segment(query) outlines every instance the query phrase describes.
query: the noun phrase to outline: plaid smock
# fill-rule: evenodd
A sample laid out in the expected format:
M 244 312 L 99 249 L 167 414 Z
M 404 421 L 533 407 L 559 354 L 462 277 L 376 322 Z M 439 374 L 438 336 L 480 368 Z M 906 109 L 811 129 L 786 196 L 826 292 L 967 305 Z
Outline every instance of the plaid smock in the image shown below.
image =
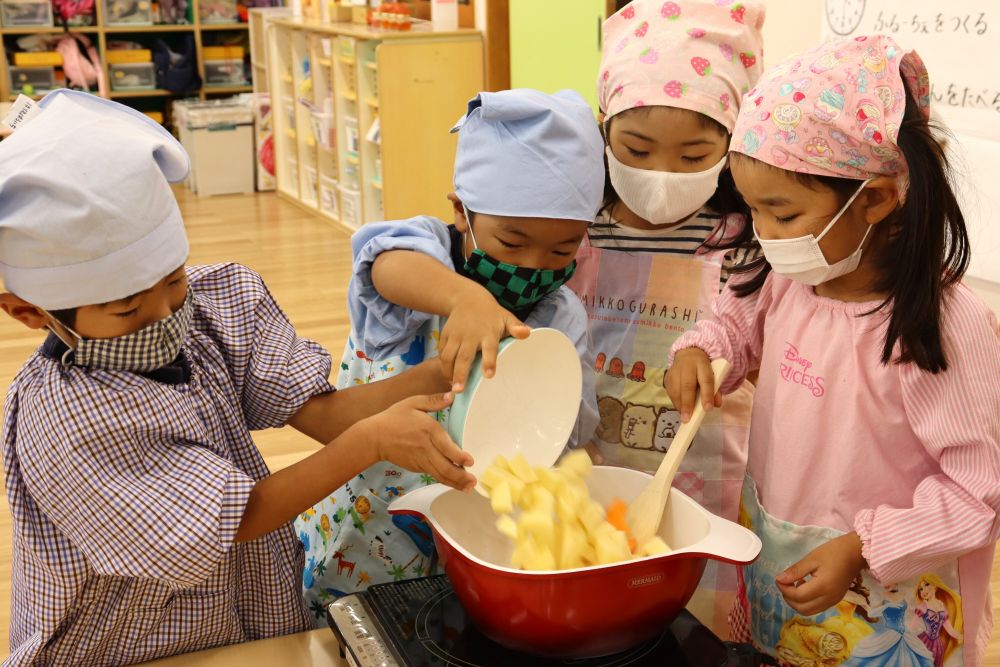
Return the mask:
M 295 632 L 313 627 L 301 594 L 302 548 L 289 524 L 252 542 L 233 544 L 245 505 L 255 482 L 270 474 L 248 431 L 284 425 L 310 397 L 329 391 L 330 356 L 318 344 L 299 338 L 258 275 L 243 266 L 229 264 L 188 269 L 195 310 L 192 327 L 181 349 L 186 372 L 180 382 L 159 381 L 139 374 L 66 367 L 40 350 L 26 362 L 9 389 L 3 424 L 3 458 L 7 492 L 13 517 L 13 556 L 10 655 L 4 665 L 123 665 L 215 646 Z

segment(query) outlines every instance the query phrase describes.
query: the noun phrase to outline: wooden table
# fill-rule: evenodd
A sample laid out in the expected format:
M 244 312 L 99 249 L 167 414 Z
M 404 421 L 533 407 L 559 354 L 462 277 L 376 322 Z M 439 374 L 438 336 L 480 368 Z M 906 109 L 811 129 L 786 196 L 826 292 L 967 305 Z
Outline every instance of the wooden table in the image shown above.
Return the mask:
M 327 628 L 274 638 L 226 646 L 199 652 L 185 654 L 142 664 L 149 667 L 246 667 L 250 665 L 265 665 L 269 667 L 346 667 L 347 662 L 340 657 L 338 643 L 332 631 Z

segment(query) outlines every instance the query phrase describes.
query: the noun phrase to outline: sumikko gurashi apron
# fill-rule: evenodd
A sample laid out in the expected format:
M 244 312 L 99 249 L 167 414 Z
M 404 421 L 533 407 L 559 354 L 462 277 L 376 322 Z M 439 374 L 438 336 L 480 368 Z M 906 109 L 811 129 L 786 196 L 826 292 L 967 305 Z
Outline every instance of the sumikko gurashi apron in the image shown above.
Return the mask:
M 430 575 L 436 566 L 431 530 L 427 524 L 415 517 L 389 516 L 387 509 L 393 500 L 413 490 L 437 482 L 432 476 L 408 471 L 383 461 L 363 472 L 295 520 L 296 531 L 305 548 L 304 594 L 320 625 L 325 616 L 325 606 L 339 596 L 365 589 L 370 585 Z M 434 317 L 422 326 L 406 353 L 386 359 L 373 360 L 349 338 L 341 363 L 336 387 L 342 388 L 389 378 L 436 355 L 442 319 Z M 448 412 L 443 410 L 436 416 L 443 422 Z
M 737 639 L 750 640 L 760 649 L 774 657 L 781 666 L 796 667 L 962 667 L 964 632 L 957 563 L 951 563 L 890 587 L 882 587 L 867 570 L 859 574 L 840 603 L 820 615 L 803 617 L 787 606 L 774 578 L 820 545 L 844 533 L 819 526 L 799 526 L 768 514 L 761 505 L 754 481 L 748 475 L 743 485 L 739 522 L 753 531 L 762 539 L 763 548 L 758 561 L 741 569 L 740 593 L 733 615 L 734 626 L 738 631 Z
M 700 318 L 708 315 L 720 291 L 723 251 L 690 256 L 595 248 L 585 242 L 577 254 L 577 271 L 568 285 L 580 298 L 587 310 L 593 347 L 600 421 L 594 441 L 606 464 L 652 472 L 657 469 L 680 424 L 679 412 L 675 410 L 663 386 L 670 346 Z M 738 500 L 746 465 L 749 420 L 753 393 L 752 385 L 746 383 L 724 399 L 723 408 L 709 412 L 679 470 L 674 485 L 711 512 L 733 521 L 737 520 Z M 724 639 L 729 633 L 727 617 L 736 594 L 736 571 L 732 565 L 709 563 L 699 588 L 687 608 Z

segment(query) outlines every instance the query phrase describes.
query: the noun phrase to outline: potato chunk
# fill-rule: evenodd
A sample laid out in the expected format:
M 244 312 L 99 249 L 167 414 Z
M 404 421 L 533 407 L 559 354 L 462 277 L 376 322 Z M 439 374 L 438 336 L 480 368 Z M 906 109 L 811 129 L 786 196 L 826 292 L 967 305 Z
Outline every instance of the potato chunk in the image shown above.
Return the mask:
M 667 545 L 657 537 L 638 549 L 627 533 L 624 517 L 627 507 L 622 501 L 615 501 L 607 510 L 590 497 L 586 481 L 593 470 L 589 456 L 583 450 L 567 454 L 555 469 L 535 468 L 520 454 L 508 460 L 499 456 L 482 476 L 482 484 L 488 491 L 492 508 L 499 515 L 495 526 L 500 533 L 514 542 L 511 567 L 534 571 L 567 569 L 625 561 L 637 556 L 653 555 L 669 551 Z

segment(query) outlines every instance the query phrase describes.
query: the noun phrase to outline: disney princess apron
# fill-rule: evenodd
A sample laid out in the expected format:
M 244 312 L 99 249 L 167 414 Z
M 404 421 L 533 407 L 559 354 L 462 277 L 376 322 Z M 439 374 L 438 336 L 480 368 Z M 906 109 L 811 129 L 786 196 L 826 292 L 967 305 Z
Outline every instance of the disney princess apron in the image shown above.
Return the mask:
M 822 614 L 803 618 L 786 604 L 776 584 L 776 576 L 824 543 L 844 533 L 817 526 L 799 526 L 769 515 L 761 505 L 754 481 L 747 475 L 741 494 L 740 523 L 755 532 L 762 540 L 763 548 L 758 560 L 740 570 L 739 595 L 732 618 L 736 639 L 753 642 L 759 649 L 771 655 L 784 667 L 961 667 L 963 638 L 962 606 L 956 562 L 891 587 L 882 587 L 867 570 L 858 575 L 842 601 Z
M 708 315 L 719 292 L 724 251 L 689 256 L 594 248 L 586 241 L 577 254 L 577 271 L 568 285 L 579 296 L 587 310 L 596 361 L 595 368 L 600 421 L 594 441 L 606 464 L 655 472 L 680 425 L 680 417 L 662 384 L 672 343 L 701 318 Z M 736 521 L 739 493 L 745 470 L 753 387 L 746 383 L 724 399 L 723 408 L 709 412 L 679 470 L 674 485 L 714 514 Z M 723 638 L 729 636 L 728 613 L 736 594 L 736 574 L 734 566 L 710 562 L 688 609 Z
M 410 491 L 437 482 L 432 476 L 402 469 L 389 462 L 382 461 L 363 472 L 295 520 L 296 531 L 305 548 L 304 595 L 320 625 L 324 622 L 326 605 L 338 597 L 364 589 L 373 584 L 404 580 L 434 574 L 436 562 L 431 530 L 426 523 L 414 517 L 390 516 L 387 510 L 392 501 Z M 442 319 L 434 317 L 422 326 L 406 353 L 386 359 L 373 360 L 349 338 L 341 363 L 336 387 L 342 388 L 389 378 L 436 355 Z M 447 410 L 437 413 L 438 421 L 445 421 Z

